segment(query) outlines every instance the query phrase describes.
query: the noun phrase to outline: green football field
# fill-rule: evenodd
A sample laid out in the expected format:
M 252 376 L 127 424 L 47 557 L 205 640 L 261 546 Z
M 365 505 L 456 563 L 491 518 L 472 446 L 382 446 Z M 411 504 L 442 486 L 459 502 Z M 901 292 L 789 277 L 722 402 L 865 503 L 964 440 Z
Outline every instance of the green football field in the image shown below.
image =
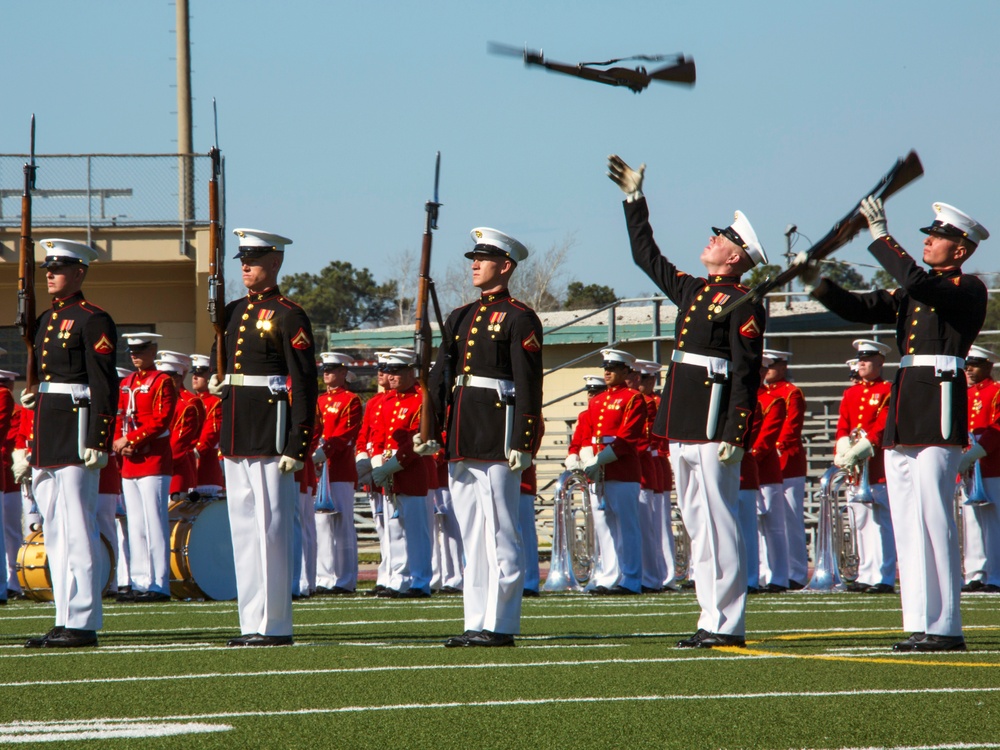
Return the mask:
M 623 598 L 549 595 L 524 601 L 523 633 L 514 649 L 444 649 L 442 640 L 463 630 L 461 600 L 455 597 L 394 601 L 362 597 L 313 599 L 294 603 L 296 646 L 267 649 L 229 649 L 224 641 L 238 633 L 235 603 L 107 604 L 99 648 L 71 651 L 23 649 L 23 641 L 52 627 L 52 605 L 16 601 L 0 611 L 0 744 L 58 742 L 75 746 L 130 748 L 494 748 L 868 748 L 1000 748 L 1000 597 L 982 594 L 962 598 L 969 653 L 893 655 L 890 644 L 903 637 L 898 596 L 792 593 L 751 597 L 748 608 L 748 649 L 675 650 L 674 642 L 694 631 L 698 609 L 692 593 Z

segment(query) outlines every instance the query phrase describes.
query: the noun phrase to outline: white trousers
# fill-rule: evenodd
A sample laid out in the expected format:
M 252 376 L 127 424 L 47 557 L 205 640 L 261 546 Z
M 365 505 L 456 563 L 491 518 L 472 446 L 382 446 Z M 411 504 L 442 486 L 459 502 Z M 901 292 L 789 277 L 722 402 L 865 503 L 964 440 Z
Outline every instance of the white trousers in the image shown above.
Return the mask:
M 98 512 L 97 516 L 99 532 L 108 542 L 112 549 L 112 561 L 117 575 L 118 560 L 117 525 L 115 516 L 119 498 L 117 494 L 98 493 Z M 113 578 L 109 590 L 114 593 L 118 590 L 117 578 Z
M 538 592 L 540 581 L 540 570 L 539 566 L 537 530 L 535 522 L 535 494 L 522 493 L 519 497 L 519 525 L 524 553 L 524 577 L 523 588 Z
M 519 528 L 520 472 L 513 472 L 505 462 L 495 462 L 466 460 L 449 464 L 450 489 L 461 532 L 466 561 L 464 573 L 464 608 L 465 630 L 477 631 L 488 630 L 495 633 L 519 634 L 523 581 L 524 555 Z
M 282 474 L 278 468 L 279 457 L 253 459 L 225 457 L 224 462 L 227 491 L 227 501 L 234 552 L 241 634 L 292 636 L 292 582 L 294 543 L 294 519 L 299 489 L 292 473 Z
M 131 586 L 134 591 L 143 592 L 149 591 L 170 594 L 170 529 L 168 514 L 170 475 L 155 475 L 136 478 L 122 479 L 122 489 L 128 522 Z
M 390 577 L 390 552 L 388 535 L 385 520 L 383 495 L 375 492 L 368 492 L 369 502 L 372 511 L 373 523 L 376 531 L 379 544 L 380 558 L 377 570 L 376 585 L 388 588 L 391 582 Z
M 881 483 L 871 485 L 872 494 L 875 498 L 875 503 L 868 505 L 860 503 L 849 503 L 848 507 L 854 518 L 859 558 L 858 582 L 868 585 L 886 584 L 894 587 L 896 576 L 896 554 L 891 517 L 889 510 L 886 485 Z
M 586 590 L 592 590 L 598 586 L 611 587 L 617 584 L 621 576 L 614 534 L 610 525 L 609 514 L 605 498 L 598 494 L 598 483 L 589 483 L 591 506 L 591 515 L 596 546 L 596 564 L 593 573 L 586 586 Z
M 110 572 L 104 568 L 97 518 L 97 492 L 100 472 L 77 464 L 53 469 L 33 468 L 33 484 L 34 496 L 42 516 L 48 565 L 50 570 L 56 614 L 55 625 L 73 629 L 97 631 L 102 627 L 101 590 Z
M 336 513 L 315 513 L 316 555 L 316 585 L 328 588 L 339 587 L 352 590 L 356 590 L 358 575 L 358 549 L 357 536 L 354 520 L 354 484 L 350 482 L 330 482 L 330 491 Z
M 440 487 L 433 491 L 434 524 L 431 528 L 434 540 L 432 589 L 437 590 L 446 586 L 459 590 L 463 589 L 463 577 L 464 559 L 460 527 L 455 512 L 450 490 L 446 487 Z
M 307 596 L 315 591 L 317 583 L 317 566 L 318 562 L 317 543 L 317 514 L 315 510 L 315 499 L 311 491 L 303 492 L 299 490 L 294 536 L 293 595 Z
M 718 457 L 718 443 L 689 443 L 670 441 L 670 459 L 675 479 L 682 518 L 691 540 L 691 556 L 696 585 L 696 592 L 701 611 L 697 627 L 713 633 L 741 636 L 745 634 L 745 611 L 747 592 L 747 561 L 746 550 L 738 522 L 739 464 L 722 465 Z
M 639 512 L 639 482 L 627 482 L 611 480 L 603 483 L 604 490 L 605 518 L 613 547 L 619 575 L 616 580 L 599 584 L 609 586 L 619 585 L 632 591 L 640 592 L 642 583 L 642 535 L 640 531 Z
M 983 478 L 983 483 L 987 494 L 993 502 L 991 504 L 978 506 L 962 505 L 964 544 L 964 577 L 966 582 L 977 581 L 1000 586 L 1000 513 L 997 506 L 1000 501 L 1000 477 Z
M 642 557 L 641 564 L 641 582 L 643 587 L 655 589 L 661 588 L 666 577 L 666 563 L 662 536 L 664 529 L 662 515 L 663 511 L 662 496 L 654 493 L 652 489 L 640 488 L 638 502 Z
M 679 577 L 676 565 L 676 552 L 672 520 L 672 512 L 669 493 L 657 493 L 654 497 L 654 501 L 659 508 L 656 515 L 661 524 L 660 538 L 664 577 L 659 584 L 664 587 L 672 587 Z
M 116 567 L 116 572 L 117 586 L 120 589 L 130 586 L 131 576 L 129 561 L 130 556 L 129 549 L 127 521 L 127 517 L 116 517 L 117 560 Z
M 787 588 L 789 581 L 786 506 L 782 484 L 762 484 L 759 491 L 758 519 L 759 539 L 760 585 L 764 586 L 772 584 Z
M 390 503 L 398 513 L 398 519 L 391 519 L 390 530 L 392 581 L 392 588 L 402 591 L 415 589 L 430 593 L 432 574 L 432 542 L 429 524 L 428 503 L 426 495 L 414 496 L 396 495 Z
M 738 519 L 741 531 L 741 535 L 745 543 L 748 563 L 747 569 L 748 587 L 760 588 L 760 560 L 757 504 L 758 498 L 758 489 L 740 489 L 739 493 L 738 508 Z
M 955 482 L 962 449 L 955 446 L 897 446 L 884 452 L 887 483 L 898 558 L 904 631 L 956 637 L 962 633 L 960 608 L 961 568 L 956 527 L 953 509 Z
M 808 555 L 804 517 L 804 501 L 806 476 L 799 477 L 785 478 L 782 485 L 785 504 L 786 538 L 787 547 L 788 575 L 789 580 L 805 585 L 809 582 L 808 569 Z
M 16 569 L 16 562 L 18 553 L 24 538 L 22 534 L 22 496 L 20 490 L 4 493 L 2 497 L 3 538 L 0 542 L 0 550 L 4 550 L 5 557 L 0 557 L 0 560 L 5 560 L 6 568 L 6 587 L 13 592 L 19 592 L 21 588 L 17 578 Z

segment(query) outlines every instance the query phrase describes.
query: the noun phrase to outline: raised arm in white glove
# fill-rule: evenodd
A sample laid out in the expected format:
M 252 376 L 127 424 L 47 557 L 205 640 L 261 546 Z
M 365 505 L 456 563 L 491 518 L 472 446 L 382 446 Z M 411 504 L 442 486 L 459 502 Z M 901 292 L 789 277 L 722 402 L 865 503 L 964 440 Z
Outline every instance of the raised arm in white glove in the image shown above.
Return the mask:
M 422 441 L 419 435 L 414 435 L 413 440 L 413 450 L 417 455 L 426 456 L 433 456 L 442 448 L 438 441 L 431 439 L 426 442 Z
M 737 464 L 741 462 L 744 455 L 744 448 L 727 442 L 720 442 L 718 450 L 718 454 L 720 461 L 723 465 L 727 465 Z
M 861 201 L 859 210 L 866 220 L 873 240 L 877 240 L 888 235 L 887 224 L 883 203 L 881 199 L 870 196 Z
M 532 465 L 532 457 L 531 453 L 514 450 L 511 450 L 508 461 L 510 469 L 515 472 L 522 472 Z
M 317 466 L 321 466 L 326 460 L 326 455 L 323 449 L 322 445 L 318 445 L 312 456 L 312 460 Z
M 608 176 L 625 193 L 628 202 L 633 202 L 642 196 L 641 190 L 644 177 L 645 164 L 641 164 L 638 171 L 634 170 L 617 155 L 609 155 L 608 160 Z
M 108 455 L 106 452 L 90 448 L 86 448 L 84 452 L 84 464 L 86 468 L 99 470 L 105 468 L 108 462 Z
M 214 396 L 221 397 L 224 385 L 220 380 L 217 374 L 212 374 L 209 380 L 208 387 L 209 392 Z
M 610 445 L 604 448 L 590 461 L 584 466 L 584 470 L 589 480 L 595 482 L 599 479 L 601 467 L 618 460 L 617 456 Z
M 284 474 L 297 472 L 304 467 L 304 462 L 288 456 L 282 455 L 279 460 L 278 467 L 280 473 Z
M 27 454 L 26 450 L 21 449 L 12 451 L 12 471 L 15 482 L 20 484 L 30 481 L 31 477 L 31 466 L 27 459 Z
M 805 267 L 801 272 L 798 277 L 807 293 L 812 291 L 819 282 L 820 278 L 820 266 L 818 261 L 808 261 L 808 253 L 802 251 L 797 254 L 792 265 L 804 265 Z
M 584 467 L 582 462 L 577 454 L 569 454 L 564 461 L 564 466 L 567 471 L 582 471 Z
M 835 448 L 834 464 L 842 469 L 844 457 L 851 447 L 850 438 L 847 436 L 843 436 L 837 440 Z
M 842 468 L 849 469 L 854 467 L 860 464 L 867 459 L 873 456 L 874 452 L 874 448 L 871 442 L 866 438 L 860 438 L 843 456 L 843 461 Z
M 374 483 L 379 486 L 383 487 L 387 484 L 390 477 L 403 468 L 396 456 L 392 456 L 380 465 L 373 467 L 371 473 Z
M 968 472 L 976 461 L 987 456 L 987 452 L 980 444 L 976 443 L 971 445 L 967 451 L 963 453 L 958 468 L 959 474 L 964 474 Z
M 23 389 L 19 396 L 20 403 L 24 409 L 31 410 L 35 409 L 36 397 L 36 393 L 32 391 L 28 391 L 27 389 Z

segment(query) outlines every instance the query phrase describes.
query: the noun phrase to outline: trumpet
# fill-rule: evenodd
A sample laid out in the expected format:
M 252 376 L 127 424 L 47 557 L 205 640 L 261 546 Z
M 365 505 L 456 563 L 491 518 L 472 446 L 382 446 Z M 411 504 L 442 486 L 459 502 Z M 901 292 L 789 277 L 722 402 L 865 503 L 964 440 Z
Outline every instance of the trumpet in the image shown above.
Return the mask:
M 814 562 L 814 572 L 805 590 L 813 592 L 839 592 L 845 590 L 845 581 L 852 582 L 857 579 L 859 558 L 854 514 L 849 502 L 843 505 L 838 498 L 849 476 L 849 472 L 837 466 L 831 466 L 825 473 L 820 482 L 820 495 L 821 501 L 818 531 L 815 539 Z
M 583 591 L 581 582 L 590 578 L 596 566 L 596 541 L 591 509 L 591 499 L 588 479 L 582 471 L 565 471 L 558 477 L 555 494 L 553 539 L 550 569 L 543 588 L 546 592 L 565 591 Z

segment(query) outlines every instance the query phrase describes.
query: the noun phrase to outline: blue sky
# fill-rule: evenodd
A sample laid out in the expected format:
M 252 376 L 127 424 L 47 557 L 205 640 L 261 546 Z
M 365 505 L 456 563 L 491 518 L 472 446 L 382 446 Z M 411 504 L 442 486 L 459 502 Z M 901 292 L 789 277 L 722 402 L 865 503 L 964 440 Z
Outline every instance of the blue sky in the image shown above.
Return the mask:
M 212 130 L 212 96 L 218 99 L 220 139 L 227 161 L 229 227 L 257 227 L 292 236 L 285 271 L 318 270 L 334 258 L 370 268 L 380 280 L 393 277 L 392 258 L 419 249 L 436 150 L 442 151 L 440 230 L 435 235 L 434 270 L 440 274 L 470 246 L 468 231 L 479 224 L 501 228 L 540 252 L 573 238 L 567 279 L 612 285 L 621 296 L 652 291 L 653 286 L 631 263 L 618 189 L 604 176 L 606 155 L 615 151 L 631 163 L 647 162 L 646 190 L 658 241 L 681 268 L 695 272 L 711 226 L 730 222 L 734 208 L 746 212 L 772 259 L 784 252 L 786 224 L 817 240 L 909 148 L 918 150 L 927 174 L 888 203 L 889 229 L 915 253 L 936 199 L 968 211 L 995 233 L 966 268 L 997 271 L 1000 242 L 1000 155 L 997 148 L 1000 3 L 984 0 L 964 2 L 587 2 L 380 2 L 191 0 L 195 150 L 208 151 Z M 169 152 L 176 148 L 173 4 L 142 1 L 8 0 L 0 5 L 4 36 L 4 116 L 0 122 L 0 152 L 23 152 L 30 113 L 38 115 L 38 152 Z M 641 94 L 557 75 L 485 52 L 489 40 L 544 49 L 547 58 L 569 63 L 642 53 L 686 53 L 697 61 L 698 81 L 694 89 L 655 83 Z M 838 256 L 867 262 L 866 242 L 856 241 Z

